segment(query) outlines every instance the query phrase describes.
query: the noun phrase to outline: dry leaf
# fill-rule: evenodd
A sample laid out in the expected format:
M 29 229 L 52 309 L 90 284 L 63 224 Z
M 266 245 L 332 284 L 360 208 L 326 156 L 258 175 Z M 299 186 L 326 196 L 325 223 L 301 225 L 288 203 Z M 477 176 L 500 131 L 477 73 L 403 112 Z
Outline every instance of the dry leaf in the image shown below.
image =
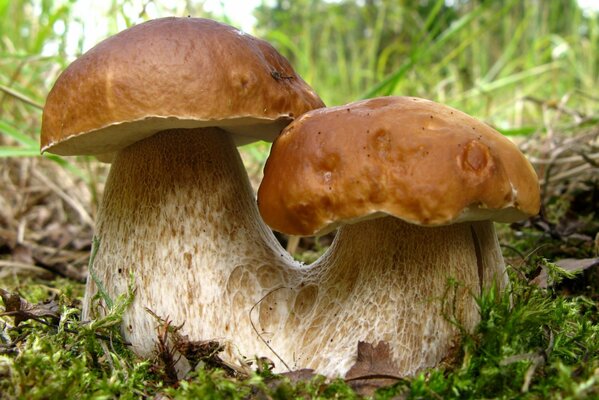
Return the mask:
M 16 293 L 12 293 L 0 288 L 0 298 L 1 296 L 5 306 L 5 311 L 0 314 L 0 316 L 8 315 L 14 317 L 15 326 L 18 326 L 20 322 L 32 319 L 38 320 L 47 317 L 55 319 L 59 319 L 59 309 L 58 305 L 55 301 L 39 304 L 32 304 Z
M 369 396 L 373 394 L 376 389 L 396 383 L 402 378 L 397 375 L 398 370 L 391 357 L 389 343 L 381 341 L 375 346 L 369 343 L 360 341 L 358 343 L 356 363 L 350 368 L 345 377 L 346 382 L 359 394 L 365 396 Z
M 583 271 L 595 267 L 599 267 L 599 258 L 587 258 L 583 259 L 565 259 L 559 260 L 553 263 L 566 271 L 573 273 Z M 546 288 L 551 285 L 548 279 L 548 272 L 546 268 L 543 268 L 539 275 L 530 282 L 542 288 Z

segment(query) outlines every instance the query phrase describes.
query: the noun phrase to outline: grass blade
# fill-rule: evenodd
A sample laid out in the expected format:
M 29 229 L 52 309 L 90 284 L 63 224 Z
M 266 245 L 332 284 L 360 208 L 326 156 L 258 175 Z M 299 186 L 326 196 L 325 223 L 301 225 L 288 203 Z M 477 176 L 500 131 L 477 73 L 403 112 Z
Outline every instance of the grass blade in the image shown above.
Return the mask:
M 39 156 L 39 144 L 36 140 L 25 134 L 19 131 L 19 130 L 8 123 L 6 121 L 0 120 L 0 133 L 1 133 L 11 138 L 21 144 L 24 145 L 28 148 L 36 148 Z
M 17 157 L 38 157 L 40 154 L 39 149 L 27 148 L 11 146 L 0 146 L 0 158 Z

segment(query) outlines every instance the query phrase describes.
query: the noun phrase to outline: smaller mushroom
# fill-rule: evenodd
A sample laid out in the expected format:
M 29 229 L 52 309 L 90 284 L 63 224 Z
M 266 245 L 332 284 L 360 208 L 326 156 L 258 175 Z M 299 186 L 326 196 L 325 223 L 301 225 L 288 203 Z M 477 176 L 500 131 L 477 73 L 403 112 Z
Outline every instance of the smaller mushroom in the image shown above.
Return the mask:
M 387 342 L 398 374 L 410 375 L 423 368 L 435 365 L 448 355 L 459 334 L 459 327 L 471 331 L 480 319 L 475 297 L 487 286 L 505 287 L 507 283 L 504 264 L 492 221 L 511 222 L 536 214 L 540 203 L 537 177 L 529 162 L 512 142 L 487 125 L 455 109 L 423 99 L 407 97 L 384 97 L 308 112 L 287 127 L 273 145 L 258 194 L 259 210 L 266 223 L 279 232 L 296 235 L 318 235 L 339 227 L 335 240 L 328 251 L 313 265 L 307 268 L 296 286 L 297 295 L 289 307 L 289 314 L 278 335 L 271 335 L 271 345 L 282 357 L 294 358 L 298 367 L 311 368 L 329 376 L 344 375 L 356 360 L 356 348 L 359 341 L 375 344 Z

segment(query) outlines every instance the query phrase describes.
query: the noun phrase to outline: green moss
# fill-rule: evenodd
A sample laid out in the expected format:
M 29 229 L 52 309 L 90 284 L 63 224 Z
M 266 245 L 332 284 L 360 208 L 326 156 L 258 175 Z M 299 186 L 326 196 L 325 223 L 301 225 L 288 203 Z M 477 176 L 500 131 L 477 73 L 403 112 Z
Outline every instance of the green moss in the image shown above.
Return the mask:
M 460 356 L 458 365 L 427 371 L 392 388 L 379 390 L 378 397 L 387 399 L 402 392 L 408 398 L 441 398 L 445 399 L 492 398 L 599 398 L 599 336 L 598 305 L 585 297 L 565 297 L 548 290 L 529 285 L 512 277 L 513 289 L 499 296 L 495 291 L 487 291 L 479 300 L 482 320 L 474 334 L 463 336 Z
M 399 395 L 411 399 L 523 398 L 528 399 L 563 398 L 599 398 L 599 304 L 585 296 L 565 296 L 552 289 L 542 289 L 527 283 L 521 274 L 513 274 L 511 290 L 501 295 L 491 289 L 478 299 L 482 320 L 474 333 L 464 335 L 452 363 L 422 372 L 393 386 L 379 389 L 375 394 L 376 398 L 389 399 Z M 152 397 L 159 393 L 174 399 L 212 398 L 216 399 L 268 398 L 277 399 L 300 398 L 354 398 L 358 397 L 342 379 L 331 381 L 319 376 L 306 381 L 292 383 L 288 378 L 271 374 L 267 371 L 242 380 L 229 377 L 224 371 L 199 368 L 184 379 L 168 387 L 161 379 L 164 375 L 159 362 L 138 359 L 123 343 L 118 330 L 122 313 L 133 297 L 127 296 L 116 299 L 108 315 L 90 324 L 79 323 L 79 310 L 70 294 L 80 294 L 81 290 L 68 281 L 56 281 L 56 285 L 65 284 L 57 298 L 60 308 L 60 319 L 58 323 L 28 320 L 13 328 L 11 317 L 2 317 L 0 328 L 2 343 L 0 361 L 0 390 L 6 399 L 89 398 L 98 399 Z M 30 282 L 19 286 L 20 293 L 33 302 L 40 300 L 57 291 L 44 284 Z

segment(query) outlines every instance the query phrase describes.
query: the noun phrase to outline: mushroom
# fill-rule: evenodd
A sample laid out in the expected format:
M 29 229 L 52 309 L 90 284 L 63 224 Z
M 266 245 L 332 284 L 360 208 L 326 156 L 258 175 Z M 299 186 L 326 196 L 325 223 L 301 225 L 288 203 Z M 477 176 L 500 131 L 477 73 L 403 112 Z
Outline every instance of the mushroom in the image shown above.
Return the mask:
M 315 264 L 305 269 L 295 282 L 293 300 L 288 303 L 289 314 L 274 331 L 269 345 L 284 359 L 294 359 L 297 365 L 331 376 L 344 375 L 356 360 L 357 341 L 378 344 L 381 340 L 389 345 L 391 359 L 400 375 L 410 375 L 423 368 L 433 366 L 450 354 L 461 329 L 472 331 L 480 319 L 476 299 L 483 288 L 506 288 L 507 282 L 504 264 L 492 221 L 511 222 L 536 214 L 540 203 L 537 177 L 529 162 L 512 142 L 487 125 L 455 109 L 423 99 L 408 97 L 384 97 L 308 112 L 286 127 L 273 144 L 258 194 L 259 210 L 267 224 L 277 231 L 295 235 L 319 235 L 340 226 L 333 244 Z
M 260 220 L 252 190 L 235 145 L 258 140 L 271 140 L 295 117 L 311 109 L 324 106 L 321 100 L 272 46 L 234 28 L 211 20 L 191 18 L 163 18 L 137 25 L 103 41 L 72 63 L 59 77 L 47 98 L 42 119 L 41 150 L 63 155 L 93 155 L 112 162 L 96 224 L 99 246 L 87 284 L 83 307 L 83 319 L 93 318 L 92 299 L 100 287 L 112 299 L 126 292 L 132 275 L 136 297 L 123 317 L 123 334 L 139 355 L 148 356 L 154 351 L 157 321 L 148 311 L 183 326 L 181 333 L 193 340 L 210 339 L 229 340 L 238 334 L 235 327 L 261 294 L 242 289 L 244 282 L 229 279 L 235 269 L 246 266 L 276 268 L 292 263 L 291 258 L 282 252 L 271 232 Z

